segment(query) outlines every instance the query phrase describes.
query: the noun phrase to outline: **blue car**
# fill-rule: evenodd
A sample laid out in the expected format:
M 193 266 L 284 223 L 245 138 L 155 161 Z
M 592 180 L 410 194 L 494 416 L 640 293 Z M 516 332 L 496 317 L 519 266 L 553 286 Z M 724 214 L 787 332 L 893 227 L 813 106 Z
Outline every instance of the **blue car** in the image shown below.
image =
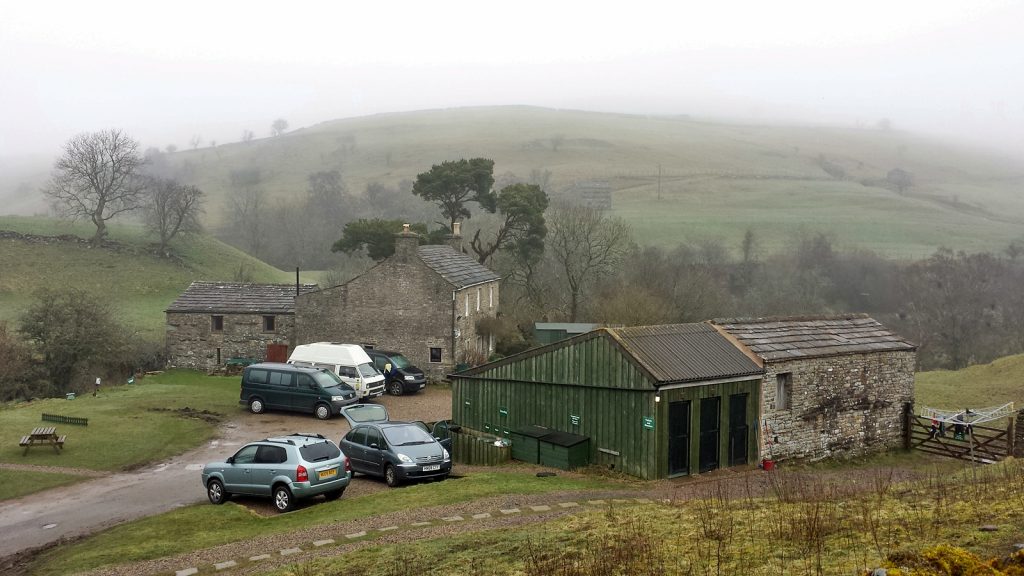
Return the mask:
M 211 503 L 217 505 L 224 503 L 234 494 L 272 497 L 275 508 L 280 512 L 287 512 L 295 508 L 296 500 L 323 494 L 328 501 L 340 498 L 353 477 L 350 460 L 335 443 L 319 434 L 292 434 L 288 436 L 269 438 L 247 444 L 224 461 L 207 464 L 202 471 L 202 482 Z

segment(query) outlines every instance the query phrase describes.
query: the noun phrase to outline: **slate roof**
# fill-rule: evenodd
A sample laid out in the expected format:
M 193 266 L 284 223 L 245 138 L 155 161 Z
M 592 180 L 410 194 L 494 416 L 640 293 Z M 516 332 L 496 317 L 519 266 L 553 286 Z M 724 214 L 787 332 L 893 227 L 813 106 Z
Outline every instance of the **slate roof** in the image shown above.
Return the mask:
M 891 351 L 916 351 L 916 345 L 891 332 L 873 318 L 863 314 L 835 316 L 780 318 L 715 319 L 711 322 L 726 332 L 755 354 L 766 361 L 773 361 L 839 355 Z
M 763 370 L 757 363 L 711 326 L 703 323 L 692 323 L 603 329 L 619 341 L 627 352 L 648 369 L 659 383 L 678 382 L 691 382 L 762 374 Z
M 293 314 L 296 289 L 295 284 L 259 284 L 197 281 L 192 283 L 165 311 L 180 313 L 225 313 L 272 314 Z M 304 293 L 316 290 L 317 284 L 302 284 L 299 289 Z
M 535 322 L 535 330 L 560 330 L 564 331 L 568 334 L 578 334 L 588 332 L 600 327 L 602 324 L 594 323 L 555 323 Z
M 424 245 L 417 247 L 417 252 L 421 260 L 429 267 L 438 273 L 448 282 L 459 289 L 485 282 L 499 280 L 499 276 L 467 255 L 457 251 L 448 245 Z

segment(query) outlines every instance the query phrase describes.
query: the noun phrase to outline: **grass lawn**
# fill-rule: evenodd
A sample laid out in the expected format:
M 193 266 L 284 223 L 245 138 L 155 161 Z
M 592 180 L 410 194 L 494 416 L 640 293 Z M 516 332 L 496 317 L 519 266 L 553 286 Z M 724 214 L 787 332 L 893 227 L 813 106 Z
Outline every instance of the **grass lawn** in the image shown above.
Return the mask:
M 209 411 L 224 417 L 238 412 L 238 377 L 212 377 L 191 371 L 172 371 L 138 379 L 135 384 L 102 387 L 98 396 L 84 395 L 72 400 L 48 399 L 0 407 L 0 438 L 6 439 L 0 448 L 0 462 L 49 466 L 60 466 L 112 471 L 132 468 L 178 454 L 201 444 L 213 436 L 216 425 L 194 415 L 194 411 Z M 58 454 L 48 449 L 32 448 L 25 457 L 16 440 L 44 422 L 40 419 L 43 413 L 89 418 L 89 425 L 52 424 L 67 438 L 63 452 Z M 25 494 L 26 488 L 19 485 L 19 477 L 15 476 L 5 483 L 7 488 L 0 498 L 11 497 L 12 489 Z M 36 483 L 35 477 L 26 477 L 20 481 Z
M 75 475 L 49 472 L 45 474 L 27 473 L 21 470 L 0 469 L 0 485 L 4 485 L 4 490 L 0 496 L 0 500 L 5 499 L 12 499 L 51 488 L 77 482 L 88 478 Z M 31 450 L 51 450 L 51 447 L 41 446 Z M 32 482 L 25 482 L 29 478 Z
M 163 557 L 248 539 L 405 510 L 452 504 L 508 494 L 533 494 L 566 490 L 609 489 L 625 489 L 631 485 L 605 479 L 573 478 L 566 477 L 538 478 L 532 473 L 496 471 L 477 473 L 439 483 L 420 484 L 354 498 L 345 497 L 335 502 L 313 502 L 292 513 L 265 517 L 254 514 L 244 507 L 230 502 L 222 506 L 199 504 L 122 525 L 77 543 L 53 549 L 41 557 L 33 574 L 65 574 L 99 567 Z

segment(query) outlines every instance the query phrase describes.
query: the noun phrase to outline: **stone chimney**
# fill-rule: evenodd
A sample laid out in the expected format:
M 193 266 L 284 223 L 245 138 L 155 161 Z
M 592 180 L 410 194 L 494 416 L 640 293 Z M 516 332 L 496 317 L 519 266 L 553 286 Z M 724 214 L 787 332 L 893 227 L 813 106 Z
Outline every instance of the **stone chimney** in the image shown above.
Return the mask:
M 410 225 L 406 223 L 403 226 L 403 230 L 399 233 L 395 234 L 395 252 L 393 258 L 399 262 L 411 262 L 415 260 L 419 243 L 419 235 L 410 230 Z
M 452 233 L 446 237 L 446 243 L 456 251 L 462 254 L 463 250 L 463 243 L 461 233 L 461 222 L 455 221 L 452 225 Z

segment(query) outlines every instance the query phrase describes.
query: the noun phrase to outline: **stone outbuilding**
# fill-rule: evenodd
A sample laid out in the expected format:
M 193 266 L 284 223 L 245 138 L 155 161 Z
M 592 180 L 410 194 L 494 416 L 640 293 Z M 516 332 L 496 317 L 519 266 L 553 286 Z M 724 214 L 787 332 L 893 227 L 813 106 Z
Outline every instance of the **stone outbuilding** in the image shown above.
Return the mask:
M 857 454 L 899 447 L 902 441 L 904 413 L 913 402 L 916 346 L 888 330 L 877 321 L 865 315 L 842 315 L 838 316 L 714 320 L 712 324 L 764 368 L 761 403 L 762 457 L 778 459 L 793 458 L 817 459 L 843 454 Z
M 480 328 L 498 314 L 500 276 L 462 252 L 462 240 L 457 223 L 446 245 L 419 245 L 420 238 L 406 226 L 396 237 L 394 254 L 363 274 L 343 284 L 302 294 L 296 300 L 296 344 L 324 341 L 351 343 L 382 349 L 399 351 L 431 377 L 440 379 L 459 363 L 478 364 L 486 361 L 494 349 L 493 337 Z
M 230 358 L 239 357 L 260 360 L 285 360 L 295 332 L 295 294 L 316 289 L 317 285 L 232 283 L 224 282 L 193 282 L 166 310 L 166 330 L 165 343 L 168 366 L 204 370 L 211 370 L 221 366 Z

